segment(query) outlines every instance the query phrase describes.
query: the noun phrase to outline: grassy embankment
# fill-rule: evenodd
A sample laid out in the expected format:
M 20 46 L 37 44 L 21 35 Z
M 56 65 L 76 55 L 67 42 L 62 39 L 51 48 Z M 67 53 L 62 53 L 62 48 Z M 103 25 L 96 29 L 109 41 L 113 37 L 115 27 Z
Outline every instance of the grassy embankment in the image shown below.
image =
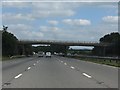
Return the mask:
M 84 57 L 72 56 L 68 56 L 71 58 L 79 59 L 79 60 L 92 62 L 100 64 L 110 65 L 111 66 L 120 67 L 120 59 L 116 60 L 108 59 L 102 59 L 94 58 L 90 58 L 86 57 L 88 58 Z
M 22 58 L 26 56 L 23 55 L 15 55 L 17 56 L 6 57 L 8 56 L 3 56 L 0 60 L 4 61 L 9 60 L 11 60 L 17 58 Z

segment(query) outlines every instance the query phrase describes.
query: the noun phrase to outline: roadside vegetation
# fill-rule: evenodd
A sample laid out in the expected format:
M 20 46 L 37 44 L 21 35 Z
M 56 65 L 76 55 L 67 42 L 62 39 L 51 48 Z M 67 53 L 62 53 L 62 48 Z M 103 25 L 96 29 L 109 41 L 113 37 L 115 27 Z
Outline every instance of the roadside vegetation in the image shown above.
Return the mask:
M 119 60 L 115 59 L 117 60 L 109 59 L 104 59 L 94 58 L 90 58 L 86 57 L 88 58 L 84 57 L 73 56 L 69 56 L 67 57 L 78 59 L 84 61 L 92 62 L 95 63 L 108 65 L 118 67 L 120 67 L 120 60 Z
M 23 45 L 20 45 L 16 36 L 10 32 L 7 31 L 7 29 L 8 27 L 3 26 L 3 30 L 1 31 L 2 33 L 2 60 L 7 60 L 15 58 L 19 58 L 23 57 Z M 32 46 L 28 45 L 24 45 L 24 49 L 25 51 L 24 55 L 27 55 L 25 56 L 32 54 Z
M 10 60 L 18 58 L 22 58 L 26 56 L 24 55 L 14 55 L 16 56 L 7 57 L 9 56 L 4 56 L 0 59 L 3 61 Z
M 98 46 L 94 47 L 92 51 L 94 55 L 103 56 L 120 56 L 120 33 L 118 32 L 113 32 L 111 33 L 106 35 L 101 38 L 100 38 L 99 42 L 102 44 L 103 43 L 110 43 L 109 46 Z
M 66 54 L 67 50 L 68 52 L 69 47 L 63 45 L 59 45 L 53 44 L 50 46 L 40 46 L 34 47 L 33 45 L 33 51 L 37 53 L 37 52 L 41 51 L 46 52 L 51 52 L 53 55 L 55 51 L 57 53 L 62 53 Z
M 110 43 L 109 46 L 96 46 L 92 49 L 94 50 L 75 50 L 69 49 L 69 46 L 53 44 L 52 43 L 50 47 L 43 47 L 39 46 L 35 47 L 31 45 L 27 45 L 19 44 L 19 42 L 16 36 L 10 32 L 7 31 L 7 29 L 8 27 L 3 26 L 3 30 L 1 31 L 2 33 L 2 60 L 12 59 L 15 58 L 20 58 L 24 56 L 22 55 L 28 56 L 33 54 L 33 52 L 37 52 L 36 53 L 40 51 L 46 52 L 50 51 L 53 55 L 55 51 L 57 53 L 62 53 L 65 57 L 68 53 L 74 56 L 76 53 L 77 55 L 76 57 L 72 57 L 74 58 L 81 59 L 79 60 L 89 61 L 97 63 L 111 65 L 115 66 L 119 66 L 120 60 L 108 60 L 92 58 L 84 58 L 86 57 L 82 58 L 78 56 L 80 55 L 84 55 L 95 56 L 101 56 L 108 57 L 106 56 L 115 57 L 119 57 L 120 55 L 119 48 L 120 50 L 120 34 L 117 32 L 113 32 L 104 36 L 100 38 L 99 42 L 101 43 L 99 44 L 104 43 Z
M 115 32 L 108 34 L 104 36 L 101 38 L 100 38 L 99 42 L 102 43 L 110 43 L 110 45 L 108 46 L 96 46 L 92 49 L 94 50 L 88 51 L 90 50 L 80 50 L 82 51 L 78 50 L 69 50 L 69 52 L 73 55 L 67 57 L 75 58 L 80 60 L 92 62 L 96 63 L 109 65 L 113 66 L 120 67 L 120 59 L 114 59 L 116 60 L 110 59 L 98 58 L 96 57 L 97 58 L 85 57 L 87 56 L 91 56 L 95 57 L 94 56 L 103 57 L 120 57 L 120 34 L 118 32 Z

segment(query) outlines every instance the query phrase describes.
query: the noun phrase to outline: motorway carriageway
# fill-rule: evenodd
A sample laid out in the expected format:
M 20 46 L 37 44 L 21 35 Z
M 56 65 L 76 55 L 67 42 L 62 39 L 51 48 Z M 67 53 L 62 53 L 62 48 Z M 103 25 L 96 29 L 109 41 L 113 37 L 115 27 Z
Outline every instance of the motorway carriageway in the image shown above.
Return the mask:
M 116 67 L 109 66 L 105 65 L 97 64 L 90 62 L 83 61 L 71 58 L 62 57 L 58 56 L 53 56 L 50 58 L 43 57 L 39 57 L 33 56 L 35 57 L 29 57 L 16 59 L 5 61 L 2 62 L 2 87 L 5 88 L 118 88 L 118 68 Z

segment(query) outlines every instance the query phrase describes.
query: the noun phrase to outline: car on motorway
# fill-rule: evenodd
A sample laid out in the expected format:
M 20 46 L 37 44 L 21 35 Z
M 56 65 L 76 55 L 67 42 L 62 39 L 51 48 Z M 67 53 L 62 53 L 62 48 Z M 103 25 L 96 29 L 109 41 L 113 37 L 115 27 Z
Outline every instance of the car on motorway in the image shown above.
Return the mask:
M 51 57 L 51 52 L 46 52 L 46 57 Z
M 38 57 L 43 57 L 44 56 L 44 52 L 38 52 Z

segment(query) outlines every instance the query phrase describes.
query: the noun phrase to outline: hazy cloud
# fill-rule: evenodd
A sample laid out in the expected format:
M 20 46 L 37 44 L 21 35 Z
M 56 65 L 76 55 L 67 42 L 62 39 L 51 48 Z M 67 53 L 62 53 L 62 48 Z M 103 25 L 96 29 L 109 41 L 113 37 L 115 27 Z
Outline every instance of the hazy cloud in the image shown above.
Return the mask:
M 13 0 L 13 1 L 16 1 L 16 2 L 12 2 L 11 0 L 10 2 L 2 2 L 2 5 L 4 9 L 4 7 L 10 8 L 13 7 L 13 8 L 19 8 L 20 9 L 29 7 L 31 5 L 30 3 L 26 3 L 26 2 L 19 2 L 20 0 Z M 17 2 L 18 1 L 18 2 Z
M 2 17 L 3 23 L 10 23 L 10 24 L 14 23 L 18 23 L 28 21 L 33 21 L 35 19 L 28 14 L 16 13 L 18 14 L 12 13 L 5 13 L 1 15 L 3 16 Z
M 41 31 L 49 33 L 50 32 L 55 32 L 61 29 L 57 27 L 52 27 L 44 26 L 40 26 L 40 29 Z
M 85 15 L 85 16 L 79 13 L 84 13 L 81 11 L 86 9 L 89 10 L 89 6 L 91 10 L 94 6 L 96 11 L 98 9 L 102 11 L 104 9 L 111 10 L 112 13 L 115 13 L 112 11 L 117 9 L 117 4 L 115 3 L 110 3 L 100 2 L 102 3 L 94 2 L 94 4 L 91 0 L 87 0 L 92 2 L 90 2 L 83 3 L 75 2 L 69 2 L 65 3 L 61 2 L 58 3 L 54 2 L 47 2 L 49 3 L 41 2 L 13 2 L 4 2 L 3 5 L 3 10 L 7 10 L 3 13 L 2 18 L 3 16 L 3 24 L 7 24 L 9 28 L 7 29 L 11 32 L 15 34 L 18 38 L 19 39 L 30 39 L 35 40 L 33 39 L 40 40 L 46 39 L 53 40 L 51 39 L 60 40 L 71 40 L 76 41 L 74 40 L 87 41 L 98 41 L 100 37 L 107 33 L 108 33 L 119 30 L 117 28 L 117 16 L 111 16 L 111 14 L 107 13 L 108 15 L 109 16 L 105 15 L 105 17 L 98 17 L 101 18 L 102 24 L 98 23 L 98 21 L 90 16 L 89 15 Z M 95 1 L 99 1 L 97 0 L 92 0 Z M 86 19 L 89 18 L 90 18 L 90 20 Z M 94 17 L 97 18 L 97 17 L 98 16 Z M 95 13 L 97 16 L 96 12 Z M 97 13 L 100 14 L 102 13 Z M 84 19 L 81 18 L 83 17 Z M 95 22 L 96 24 L 93 23 Z M 73 27 L 68 27 L 71 26 Z M 83 26 L 85 27 L 80 27 Z
M 64 18 L 63 23 L 71 25 L 84 26 L 92 24 L 91 23 L 91 21 L 90 20 L 80 19 L 65 19 Z
M 52 25 L 57 25 L 58 23 L 58 21 L 52 20 L 48 21 L 47 22 Z
M 31 25 L 19 24 L 12 24 L 8 26 L 10 28 L 8 30 L 13 33 L 20 39 L 39 39 L 45 36 L 44 35 L 43 33 L 39 31 L 39 32 L 34 30 L 34 27 L 30 26 Z
M 106 16 L 102 18 L 103 21 L 107 23 L 117 24 L 118 22 L 118 16 Z

